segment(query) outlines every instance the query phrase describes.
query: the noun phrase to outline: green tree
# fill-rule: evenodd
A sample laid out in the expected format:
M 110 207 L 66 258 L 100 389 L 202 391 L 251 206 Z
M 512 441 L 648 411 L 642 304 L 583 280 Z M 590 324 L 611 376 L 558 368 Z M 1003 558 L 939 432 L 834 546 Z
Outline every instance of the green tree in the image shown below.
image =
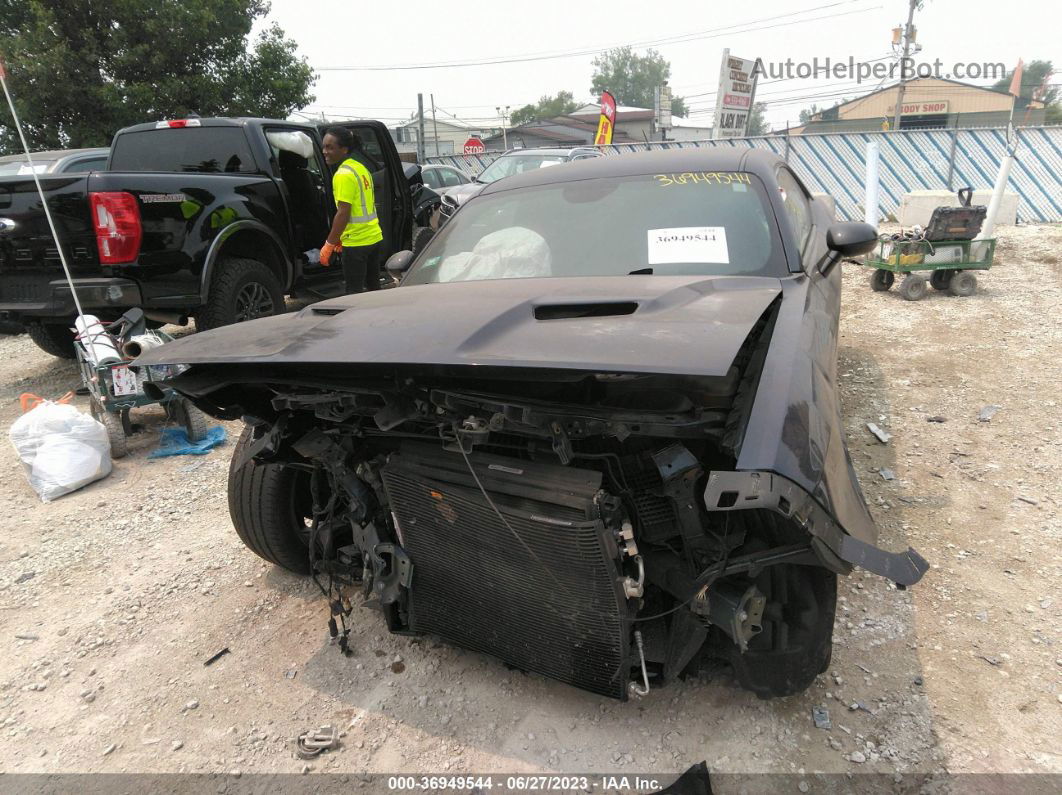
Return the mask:
M 771 131 L 765 117 L 766 103 L 758 102 L 754 104 L 748 123 L 747 135 L 751 136 L 766 135 Z
M 0 52 L 7 63 L 8 81 L 32 148 L 69 148 L 108 145 L 117 128 L 144 121 L 189 115 L 243 115 L 282 118 L 315 98 L 308 93 L 317 77 L 305 60 L 296 55 L 296 45 L 274 24 L 249 43 L 252 24 L 270 11 L 267 0 L 124 0 L 0 0 Z M 0 151 L 9 152 L 19 148 L 7 106 L 0 108 Z
M 596 97 L 606 90 L 611 92 L 619 104 L 645 108 L 654 108 L 654 89 L 669 80 L 671 71 L 669 62 L 653 49 L 648 49 L 645 55 L 636 54 L 629 45 L 607 51 L 593 60 L 594 72 L 592 79 L 591 91 Z M 672 97 L 672 115 L 684 117 L 688 114 L 683 97 Z
M 572 92 L 566 91 L 561 91 L 554 95 L 543 95 L 537 104 L 528 104 L 514 111 L 511 116 L 511 123 L 513 126 L 540 119 L 546 119 L 568 114 L 576 110 L 579 105 L 575 101 Z
M 1045 120 L 1051 124 L 1062 123 L 1062 99 L 1059 88 L 1050 84 L 1050 78 L 1053 73 L 1053 65 L 1051 60 L 1036 60 L 1024 65 L 1020 83 L 1020 97 L 1027 101 L 1034 98 L 1043 101 L 1045 106 Z M 1013 75 L 1013 69 L 991 87 L 997 90 L 1009 91 Z M 1021 108 L 1025 103 L 1018 103 Z M 1020 121 L 1016 114 L 1015 121 Z M 1041 90 L 1045 85 L 1047 90 Z

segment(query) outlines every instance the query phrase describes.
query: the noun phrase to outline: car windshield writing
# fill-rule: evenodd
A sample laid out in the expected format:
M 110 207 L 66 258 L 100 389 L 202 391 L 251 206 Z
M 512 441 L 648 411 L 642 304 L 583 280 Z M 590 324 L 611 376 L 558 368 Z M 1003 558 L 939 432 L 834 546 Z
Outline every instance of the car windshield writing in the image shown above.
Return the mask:
M 565 162 L 565 156 L 545 154 L 538 155 L 509 155 L 500 157 L 488 166 L 478 177 L 478 181 L 484 183 L 490 183 L 502 178 Z
M 787 271 L 776 225 L 761 181 L 750 173 L 713 173 L 650 175 L 577 181 L 503 192 L 474 199 L 434 238 L 404 282 L 408 284 L 511 278 L 574 276 L 623 276 L 636 272 L 660 275 L 785 275 Z

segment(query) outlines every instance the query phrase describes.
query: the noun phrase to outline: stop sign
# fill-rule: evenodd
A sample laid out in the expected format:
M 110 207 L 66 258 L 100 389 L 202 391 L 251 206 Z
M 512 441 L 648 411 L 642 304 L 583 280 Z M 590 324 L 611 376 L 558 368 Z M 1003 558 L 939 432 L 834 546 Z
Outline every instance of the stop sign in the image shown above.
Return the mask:
M 463 154 L 480 154 L 485 152 L 485 146 L 481 139 L 475 137 L 471 137 L 463 144 Z

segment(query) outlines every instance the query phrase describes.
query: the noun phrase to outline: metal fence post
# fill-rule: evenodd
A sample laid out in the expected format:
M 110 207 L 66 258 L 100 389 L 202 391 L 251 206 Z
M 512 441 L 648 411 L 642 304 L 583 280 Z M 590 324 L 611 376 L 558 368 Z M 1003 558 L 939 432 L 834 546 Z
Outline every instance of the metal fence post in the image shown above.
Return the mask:
M 954 190 L 953 180 L 954 176 L 957 147 L 958 130 L 953 128 L 951 135 L 951 139 L 949 157 L 947 184 L 948 190 Z

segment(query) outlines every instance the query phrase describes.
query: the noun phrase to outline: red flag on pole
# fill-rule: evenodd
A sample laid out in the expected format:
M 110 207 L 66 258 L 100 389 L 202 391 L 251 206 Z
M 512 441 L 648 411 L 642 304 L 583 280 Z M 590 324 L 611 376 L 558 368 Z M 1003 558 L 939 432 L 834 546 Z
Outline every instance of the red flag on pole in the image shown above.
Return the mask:
M 1018 64 L 1013 73 L 1012 79 L 1009 90 L 1010 94 L 1016 97 L 1019 97 L 1021 93 L 1021 83 L 1023 71 L 1023 62 L 1020 58 Z
M 594 143 L 598 145 L 606 145 L 611 144 L 616 116 L 616 100 L 610 92 L 604 91 L 601 96 L 601 114 L 598 129 L 595 138 Z

